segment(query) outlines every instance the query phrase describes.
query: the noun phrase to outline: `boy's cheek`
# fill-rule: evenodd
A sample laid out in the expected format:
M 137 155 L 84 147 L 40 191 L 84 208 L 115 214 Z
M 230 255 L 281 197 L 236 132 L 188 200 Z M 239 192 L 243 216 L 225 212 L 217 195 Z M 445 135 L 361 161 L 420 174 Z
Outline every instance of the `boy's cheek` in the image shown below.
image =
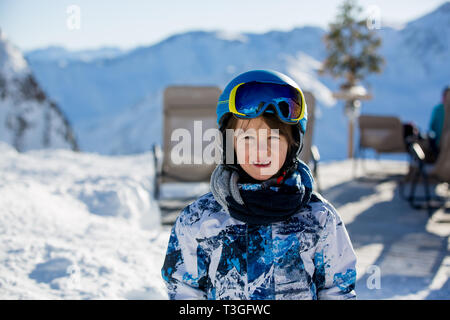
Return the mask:
M 237 151 L 236 149 L 237 155 L 237 159 L 239 164 L 247 164 L 249 163 L 248 158 L 248 152 L 245 152 L 245 150 L 239 149 Z
M 253 151 L 247 146 L 243 147 L 238 147 L 236 150 L 238 162 L 241 164 L 249 164 L 250 162 L 250 155 L 251 155 Z

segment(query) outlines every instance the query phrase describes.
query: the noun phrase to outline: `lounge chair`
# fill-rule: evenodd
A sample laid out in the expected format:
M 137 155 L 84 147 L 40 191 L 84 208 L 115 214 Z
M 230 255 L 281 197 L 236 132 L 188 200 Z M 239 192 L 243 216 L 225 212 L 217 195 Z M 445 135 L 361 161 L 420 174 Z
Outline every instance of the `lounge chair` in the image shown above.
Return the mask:
M 173 147 L 181 142 L 178 140 L 172 141 L 172 136 L 175 130 L 179 128 L 190 135 L 190 146 L 193 154 L 196 148 L 195 143 L 202 141 L 200 147 L 196 150 L 203 150 L 205 146 L 212 142 L 204 141 L 202 136 L 198 137 L 198 130 L 194 133 L 195 121 L 202 121 L 201 122 L 201 133 L 205 134 L 206 129 L 217 128 L 216 121 L 216 105 L 221 92 L 218 87 L 210 86 L 170 86 L 165 89 L 163 100 L 163 111 L 164 115 L 163 126 L 163 148 L 158 144 L 153 145 L 153 150 L 155 170 L 154 197 L 158 202 L 162 211 L 172 212 L 184 207 L 195 195 L 186 196 L 182 195 L 173 196 L 169 199 L 165 199 L 161 198 L 161 186 L 167 183 L 186 183 L 194 184 L 203 182 L 208 184 L 212 172 L 216 166 L 216 163 L 207 164 L 203 160 L 198 163 L 194 163 L 194 158 L 202 155 L 193 155 L 191 163 L 179 163 L 180 159 L 172 156 Z M 200 122 L 197 122 L 197 130 L 199 126 Z
M 372 149 L 376 152 L 378 157 L 383 153 L 407 153 L 406 146 L 404 140 L 403 124 L 398 117 L 389 116 L 367 115 L 361 115 L 358 120 L 360 132 L 359 145 L 355 153 L 354 172 L 355 172 L 358 159 L 365 160 L 365 150 Z

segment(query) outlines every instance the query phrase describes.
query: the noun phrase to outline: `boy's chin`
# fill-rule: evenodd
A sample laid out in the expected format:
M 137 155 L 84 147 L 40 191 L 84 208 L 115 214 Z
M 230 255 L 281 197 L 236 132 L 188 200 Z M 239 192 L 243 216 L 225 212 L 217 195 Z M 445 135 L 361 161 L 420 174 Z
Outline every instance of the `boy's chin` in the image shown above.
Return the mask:
M 274 175 L 277 171 L 278 170 L 268 169 L 259 169 L 259 172 L 250 172 L 252 173 L 247 172 L 251 177 L 257 180 L 264 181 L 269 179 L 274 176 Z

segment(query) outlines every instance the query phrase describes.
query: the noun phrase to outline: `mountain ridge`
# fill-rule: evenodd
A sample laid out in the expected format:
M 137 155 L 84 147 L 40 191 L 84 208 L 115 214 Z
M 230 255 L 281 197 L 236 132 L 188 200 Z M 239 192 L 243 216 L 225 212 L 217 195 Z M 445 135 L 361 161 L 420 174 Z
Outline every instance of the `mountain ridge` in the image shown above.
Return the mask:
M 39 85 L 19 50 L 11 44 L 0 29 L 0 140 L 7 142 L 12 145 L 19 151 L 25 151 L 38 148 L 67 148 L 78 151 L 78 145 L 69 122 L 57 104 L 50 100 Z

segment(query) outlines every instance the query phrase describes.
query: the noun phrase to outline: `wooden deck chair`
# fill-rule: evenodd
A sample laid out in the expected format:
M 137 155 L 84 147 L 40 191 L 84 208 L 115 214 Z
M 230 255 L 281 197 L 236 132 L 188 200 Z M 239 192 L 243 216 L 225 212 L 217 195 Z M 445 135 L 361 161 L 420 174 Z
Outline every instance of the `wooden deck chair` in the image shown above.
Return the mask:
M 318 174 L 318 163 L 320 159 L 319 149 L 313 144 L 313 138 L 315 119 L 315 97 L 311 92 L 303 91 L 307 105 L 308 111 L 308 117 L 307 128 L 306 133 L 304 137 L 304 143 L 303 148 L 300 154 L 300 159 L 307 164 L 312 163 L 312 169 L 318 190 L 320 193 L 320 186 Z
M 205 146 L 211 143 L 211 141 L 203 141 L 203 137 L 198 134 L 204 134 L 207 129 L 213 128 L 217 128 L 216 121 L 216 107 L 221 91 L 218 87 L 210 86 L 170 86 L 165 89 L 163 99 L 163 147 L 157 144 L 153 145 L 153 149 L 155 168 L 155 175 L 154 196 L 157 201 L 160 200 L 160 192 L 162 184 L 171 182 L 192 183 L 209 182 L 211 174 L 218 163 L 207 164 L 203 161 L 200 163 L 194 163 L 194 158 L 202 155 L 194 153 L 197 143 L 197 150 L 204 150 Z M 181 142 L 181 138 L 172 136 L 175 132 L 188 133 L 190 148 L 192 156 L 190 163 L 179 163 L 180 159 L 172 156 L 172 152 L 174 147 Z M 184 206 L 189 197 L 177 200 L 186 200 L 179 205 Z M 197 126 L 197 132 L 193 129 Z M 199 129 L 201 124 L 201 132 Z
M 446 183 L 450 184 L 450 107 L 445 110 L 443 131 L 441 137 L 439 149 L 440 151 L 435 163 L 430 165 L 425 162 L 425 153 L 419 143 L 412 143 L 411 152 L 413 159 L 416 163 L 416 170 L 413 171 L 411 187 L 409 195 L 407 199 L 412 207 L 417 208 L 426 208 L 431 217 L 433 210 L 441 207 L 445 205 L 446 199 L 433 195 L 430 189 L 430 181 L 437 183 Z M 425 195 L 423 198 L 416 195 L 417 185 L 421 179 L 423 183 Z M 403 182 L 399 185 L 401 194 L 403 194 Z M 430 202 L 434 199 L 438 204 L 437 206 L 433 206 Z
M 358 147 L 355 153 L 354 172 L 356 169 L 356 164 L 359 159 L 365 160 L 365 149 L 372 149 L 376 152 L 378 156 L 382 153 L 407 153 L 406 146 L 404 140 L 404 131 L 402 123 L 398 117 L 390 116 L 366 115 L 361 115 L 358 120 L 360 132 L 359 143 Z

